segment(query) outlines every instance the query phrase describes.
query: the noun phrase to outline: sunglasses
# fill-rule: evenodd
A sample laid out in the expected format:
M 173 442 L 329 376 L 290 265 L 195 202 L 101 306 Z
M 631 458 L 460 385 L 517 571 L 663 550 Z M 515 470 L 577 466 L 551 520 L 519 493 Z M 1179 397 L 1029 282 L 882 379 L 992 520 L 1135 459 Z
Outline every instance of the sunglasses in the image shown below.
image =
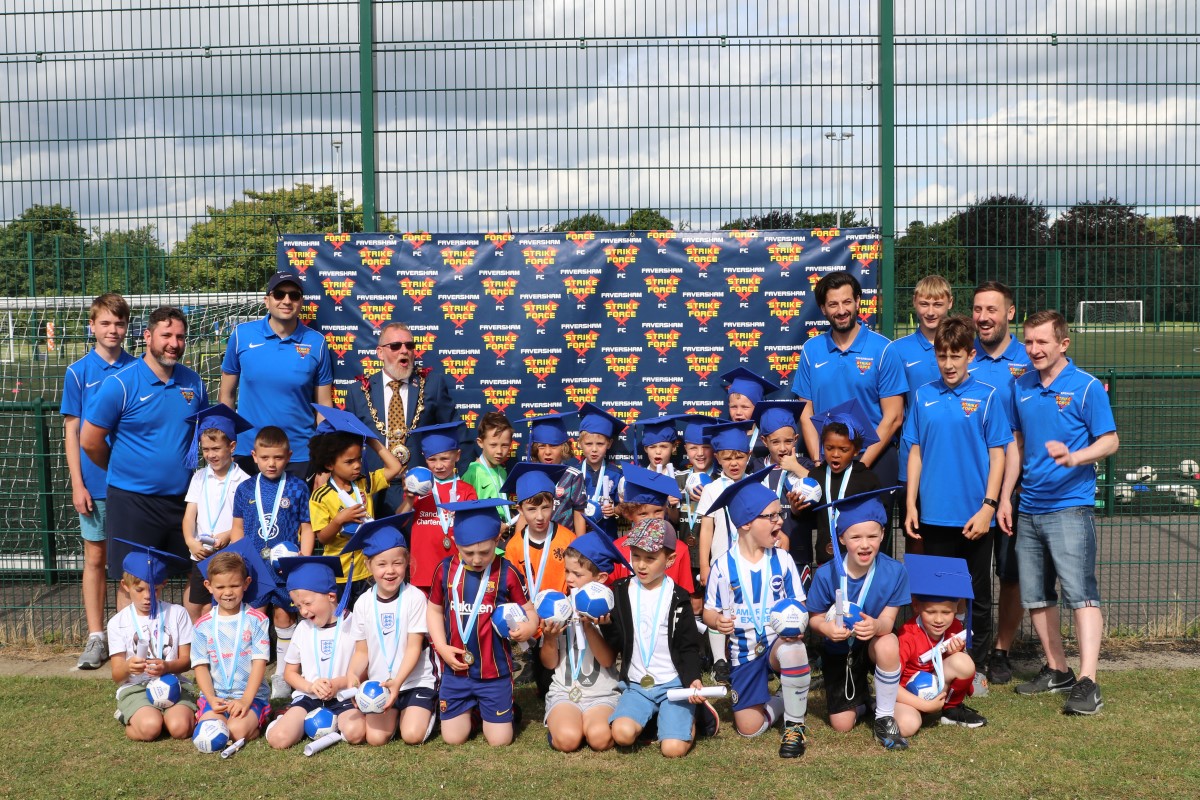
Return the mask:
M 300 301 L 303 296 L 302 292 L 298 290 L 290 290 L 274 289 L 271 294 L 276 301 L 281 301 L 286 298 L 294 301 Z
M 415 350 L 415 341 L 402 341 L 400 342 L 396 342 L 384 344 L 380 344 L 378 348 L 391 350 L 393 353 L 402 349 Z

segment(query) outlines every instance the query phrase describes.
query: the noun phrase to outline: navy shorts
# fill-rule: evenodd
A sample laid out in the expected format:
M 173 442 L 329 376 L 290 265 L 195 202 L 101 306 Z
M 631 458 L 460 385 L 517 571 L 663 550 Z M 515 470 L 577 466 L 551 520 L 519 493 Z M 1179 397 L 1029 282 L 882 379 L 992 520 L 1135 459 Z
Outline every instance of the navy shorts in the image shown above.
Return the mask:
M 477 707 L 484 723 L 513 723 L 513 684 L 511 676 L 485 680 L 476 680 L 447 671 L 442 679 L 438 709 L 442 720 L 452 719 Z
M 752 660 L 733 666 L 730 670 L 732 710 L 736 711 L 766 704 L 771 697 L 768 684 L 773 671 L 770 662 L 770 649 Z
M 298 707 L 304 710 L 306 714 L 320 708 L 325 708 L 329 710 L 336 716 L 355 707 L 354 700 L 350 698 L 343 700 L 332 699 L 325 701 L 307 695 L 303 695 L 290 703 L 288 708 Z
M 183 538 L 182 525 L 185 508 L 184 496 L 156 496 L 133 493 L 110 485 L 106 505 L 107 568 L 109 580 L 120 580 L 123 574 L 123 560 L 132 548 L 113 539 L 119 538 L 155 548 L 179 556 L 188 566 L 180 566 L 172 562 L 168 567 L 170 576 L 186 575 L 190 568 L 190 555 Z
M 402 711 L 407 708 L 414 707 L 424 709 L 433 713 L 437 710 L 438 693 L 436 689 L 425 687 L 418 687 L 399 692 L 392 708 Z
M 867 679 L 868 673 L 873 670 L 873 665 L 865 646 L 855 647 L 849 654 L 825 652 L 823 660 L 824 680 L 828 712 L 831 716 L 838 713 L 855 710 L 859 705 L 870 704 L 870 692 Z

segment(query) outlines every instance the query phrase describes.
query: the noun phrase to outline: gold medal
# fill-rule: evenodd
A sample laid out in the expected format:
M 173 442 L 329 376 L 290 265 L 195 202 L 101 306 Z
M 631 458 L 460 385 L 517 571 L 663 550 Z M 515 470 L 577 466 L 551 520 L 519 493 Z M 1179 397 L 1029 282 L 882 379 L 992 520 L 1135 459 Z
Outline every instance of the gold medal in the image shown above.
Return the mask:
M 574 686 L 570 691 L 568 695 L 570 701 L 574 703 L 578 703 L 582 697 L 582 690 L 578 686 Z
M 755 654 L 761 656 L 765 651 L 765 646 L 762 642 L 758 642 L 755 647 Z
M 403 443 L 398 443 L 391 448 L 392 454 L 400 461 L 403 466 L 407 466 L 411 457 L 410 449 Z
M 469 667 L 475 664 L 475 657 L 472 653 L 468 651 L 464 651 L 461 657 L 463 662 Z
M 447 550 L 451 549 L 452 544 L 451 540 L 449 536 L 444 536 L 442 542 L 443 549 Z
M 655 683 L 654 679 L 651 675 L 647 674 L 642 678 L 640 682 L 640 686 L 644 689 L 650 689 L 654 687 Z

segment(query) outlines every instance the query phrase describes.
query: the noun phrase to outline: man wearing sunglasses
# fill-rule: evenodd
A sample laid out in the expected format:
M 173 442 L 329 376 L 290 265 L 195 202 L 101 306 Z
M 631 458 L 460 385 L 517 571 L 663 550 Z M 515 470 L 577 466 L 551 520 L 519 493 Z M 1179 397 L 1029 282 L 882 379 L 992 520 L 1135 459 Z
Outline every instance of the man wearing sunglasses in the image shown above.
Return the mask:
M 352 387 L 347 391 L 346 408 L 370 428 L 378 431 L 385 443 L 407 466 L 419 464 L 420 443 L 419 436 L 410 436 L 408 432 L 418 427 L 459 421 L 459 416 L 446 381 L 441 373 L 418 367 L 416 360 L 415 336 L 403 322 L 390 322 L 381 331 L 376 351 L 384 367 L 364 384 Z M 402 484 L 397 483 L 387 491 L 383 501 L 389 509 L 396 509 L 403 500 Z M 364 452 L 364 473 L 380 467 L 379 458 L 372 452 Z M 469 447 L 463 450 L 464 458 L 470 460 Z M 419 454 L 411 459 L 405 459 L 404 453 Z
M 299 316 L 303 303 L 302 283 L 293 272 L 277 272 L 268 280 L 265 299 L 267 314 L 265 319 L 239 324 L 230 335 L 223 364 L 218 400 L 258 426 L 269 424 L 282 428 L 288 436 L 292 455 L 287 471 L 300 477 L 306 477 L 309 457 L 309 439 L 314 435 L 316 422 L 310 403 L 332 405 L 332 360 L 323 336 L 300 322 Z M 235 460 L 250 476 L 259 472 L 250 455 L 258 428 L 238 434 Z

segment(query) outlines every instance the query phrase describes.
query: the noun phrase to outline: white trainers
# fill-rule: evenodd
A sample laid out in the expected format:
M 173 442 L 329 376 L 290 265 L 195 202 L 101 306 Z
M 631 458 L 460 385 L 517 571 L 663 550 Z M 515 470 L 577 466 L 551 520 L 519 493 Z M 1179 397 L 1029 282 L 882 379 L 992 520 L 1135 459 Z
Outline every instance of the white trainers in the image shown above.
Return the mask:
M 277 674 L 271 677 L 271 691 L 270 698 L 272 701 L 289 699 L 292 694 L 292 687 L 287 683 L 282 674 Z
M 83 670 L 94 670 L 99 668 L 107 658 L 108 654 L 107 638 L 105 634 L 92 634 L 88 639 L 77 663 L 77 668 Z

